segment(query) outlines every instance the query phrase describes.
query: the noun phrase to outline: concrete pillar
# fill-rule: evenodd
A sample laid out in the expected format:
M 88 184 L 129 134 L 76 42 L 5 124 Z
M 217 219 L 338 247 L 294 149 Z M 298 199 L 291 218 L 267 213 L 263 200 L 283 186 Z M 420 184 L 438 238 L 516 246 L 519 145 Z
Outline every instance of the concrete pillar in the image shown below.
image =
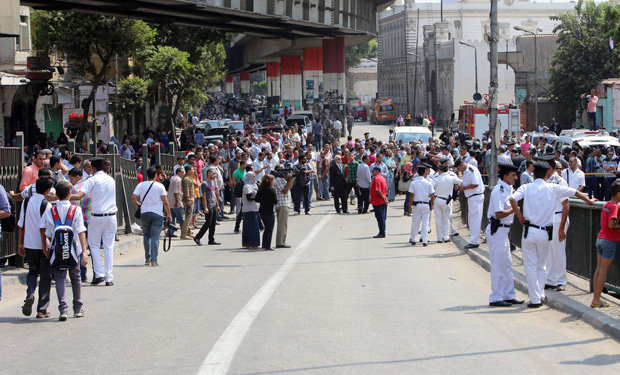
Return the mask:
M 303 50 L 303 79 L 302 83 L 304 104 L 305 110 L 311 107 L 315 101 L 318 101 L 321 93 L 318 89 L 322 89 L 323 83 L 323 52 L 322 48 L 309 48 Z
M 343 97 L 343 103 L 346 103 L 345 61 L 344 54 L 345 46 L 343 37 L 330 39 L 323 39 L 323 88 L 324 92 L 332 91 L 338 95 Z
M 281 93 L 282 101 L 284 106 L 292 106 L 296 109 L 302 109 L 301 64 L 301 56 L 281 56 Z
M 227 75 L 225 79 L 225 92 L 228 94 L 233 94 L 234 92 L 234 85 L 233 87 L 234 80 L 234 76 L 230 75 Z
M 280 62 L 275 62 L 266 64 L 267 72 L 267 90 L 268 104 L 270 107 L 274 105 L 279 105 L 280 99 Z
M 250 73 L 248 72 L 242 71 L 240 74 L 240 92 L 243 97 L 249 96 L 250 92 Z

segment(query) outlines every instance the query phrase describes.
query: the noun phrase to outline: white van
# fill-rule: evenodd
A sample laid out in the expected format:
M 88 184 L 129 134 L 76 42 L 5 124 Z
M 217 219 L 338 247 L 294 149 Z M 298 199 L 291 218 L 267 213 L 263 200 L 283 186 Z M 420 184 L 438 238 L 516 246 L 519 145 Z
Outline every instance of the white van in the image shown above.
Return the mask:
M 415 141 L 419 142 L 421 140 L 423 144 L 428 144 L 429 140 L 432 136 L 431 132 L 428 128 L 424 127 L 415 126 L 403 127 L 394 127 L 394 139 L 397 144 L 402 140 L 405 144 L 409 144 L 411 141 Z

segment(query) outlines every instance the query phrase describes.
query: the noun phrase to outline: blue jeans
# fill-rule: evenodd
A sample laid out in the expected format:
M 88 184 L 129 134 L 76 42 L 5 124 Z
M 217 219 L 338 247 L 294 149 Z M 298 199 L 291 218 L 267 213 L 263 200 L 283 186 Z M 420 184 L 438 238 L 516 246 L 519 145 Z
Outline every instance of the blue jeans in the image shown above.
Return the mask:
M 294 185 L 292 189 L 292 195 L 294 206 L 294 211 L 300 214 L 301 206 L 301 200 L 303 199 L 305 213 L 308 213 L 310 210 L 309 198 L 310 192 L 309 185 L 304 185 L 302 186 L 298 185 Z
M 321 134 L 314 134 L 314 145 L 316 149 L 320 151 L 321 147 Z
M 404 213 L 412 213 L 409 211 L 410 201 L 410 193 L 408 192 L 406 192 L 406 196 L 404 204 Z
M 598 197 L 599 193 L 598 183 L 597 180 L 596 176 L 586 176 L 586 183 L 587 191 L 589 198 L 596 197 Z
M 330 191 L 329 193 L 330 184 L 329 175 L 320 178 L 319 181 L 319 192 L 322 198 L 329 200 L 330 198 Z
M 377 221 L 379 230 L 379 235 L 385 235 L 386 225 L 386 218 L 387 204 L 384 204 L 380 205 L 373 205 L 375 217 Z
M 178 207 L 180 208 L 171 208 L 171 222 L 169 223 L 173 224 L 177 223 L 179 228 L 182 228 L 184 220 L 184 212 L 183 207 Z M 175 232 L 170 229 L 168 229 L 168 234 L 171 235 Z
M 143 241 L 145 252 L 145 259 L 150 259 L 151 262 L 157 262 L 160 233 L 162 229 L 163 219 L 164 217 L 151 212 L 146 212 L 141 214 L 141 219 L 143 234 Z

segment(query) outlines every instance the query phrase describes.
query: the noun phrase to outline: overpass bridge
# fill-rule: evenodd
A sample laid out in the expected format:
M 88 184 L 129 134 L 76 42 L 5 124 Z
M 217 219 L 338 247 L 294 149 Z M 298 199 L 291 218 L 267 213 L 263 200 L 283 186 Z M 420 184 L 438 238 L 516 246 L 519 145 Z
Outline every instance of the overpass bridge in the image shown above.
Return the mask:
M 136 1 L 114 0 L 21 0 L 21 4 L 37 9 L 64 10 L 138 18 L 149 22 L 178 24 L 204 27 L 235 33 L 234 43 L 229 51 L 227 66 L 229 73 L 226 79 L 226 92 L 232 92 L 234 80 L 240 80 L 241 95 L 249 94 L 249 72 L 266 68 L 268 80 L 268 95 L 272 102 L 282 101 L 284 105 L 291 105 L 298 109 L 319 99 L 325 91 L 346 98 L 344 71 L 344 48 L 368 41 L 376 36 L 376 13 L 391 5 L 395 0 L 140 0 Z

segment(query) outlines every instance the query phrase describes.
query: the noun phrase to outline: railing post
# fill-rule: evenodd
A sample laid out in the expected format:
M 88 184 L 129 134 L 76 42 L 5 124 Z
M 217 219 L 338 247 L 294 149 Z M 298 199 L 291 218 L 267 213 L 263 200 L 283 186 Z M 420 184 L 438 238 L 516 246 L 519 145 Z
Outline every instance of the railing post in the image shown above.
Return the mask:
M 24 154 L 25 140 L 23 132 L 16 132 L 16 142 L 15 147 L 19 148 L 20 155 L 19 160 L 20 165 L 19 166 L 19 170 L 23 170 L 24 166 Z M 15 259 L 15 267 L 24 267 L 24 258 L 16 254 Z M 17 191 L 20 182 L 18 179 L 16 189 Z M 15 248 L 17 248 L 17 241 L 14 242 Z M 14 237 L 17 239 L 17 236 Z M 21 172 L 20 175 L 21 178 Z
M 76 148 L 75 145 L 75 139 L 69 139 L 68 144 L 68 151 L 72 153 L 72 154 L 75 153 Z
M 96 143 L 95 145 L 91 139 L 89 142 L 89 150 L 91 155 L 92 153 L 93 157 L 96 156 L 97 152 L 97 150 Z
M 142 153 L 143 163 L 142 170 L 143 176 L 146 176 L 146 171 L 149 167 L 149 159 L 150 161 L 149 154 L 149 148 L 147 144 L 143 144 L 142 147 Z
M 155 146 L 155 164 L 160 165 L 161 165 L 161 145 L 160 143 L 156 143 Z

